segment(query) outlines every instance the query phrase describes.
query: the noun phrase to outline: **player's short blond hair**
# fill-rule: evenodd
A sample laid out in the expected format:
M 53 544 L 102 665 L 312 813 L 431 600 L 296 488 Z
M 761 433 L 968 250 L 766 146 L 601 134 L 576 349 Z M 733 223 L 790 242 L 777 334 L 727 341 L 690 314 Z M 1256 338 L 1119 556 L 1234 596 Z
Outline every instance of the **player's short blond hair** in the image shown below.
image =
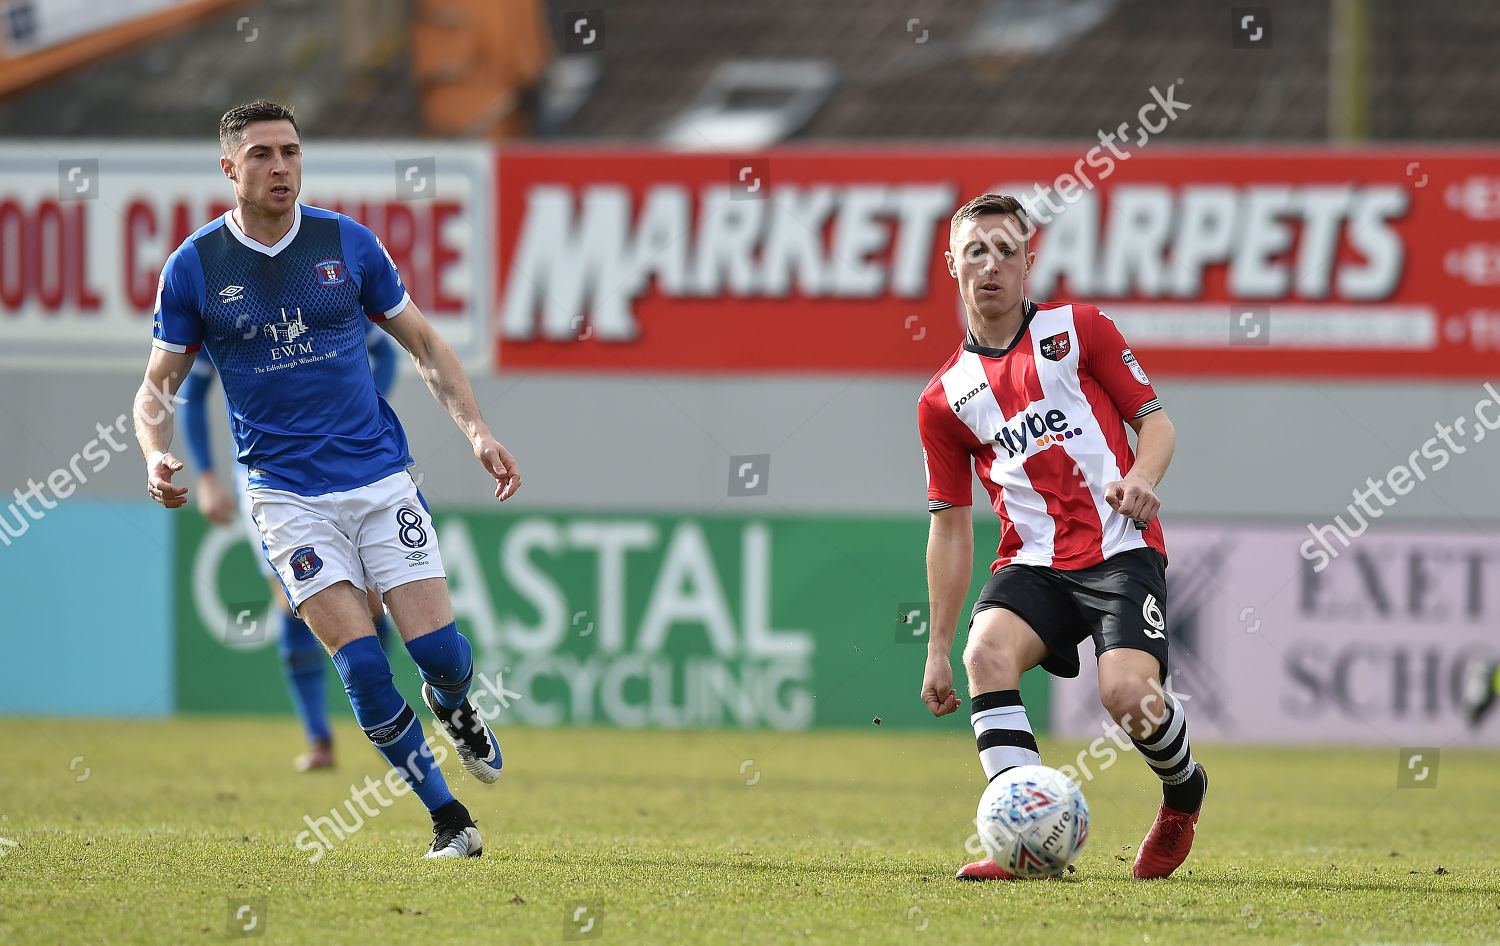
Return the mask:
M 964 220 L 975 219 L 982 215 L 995 214 L 1009 215 L 1015 219 L 1018 226 L 1023 244 L 1023 253 L 1029 251 L 1029 238 L 1032 232 L 1032 226 L 1026 211 L 1020 201 L 1015 196 L 990 193 L 986 193 L 972 198 L 955 212 L 952 218 L 950 228 L 950 242 Z

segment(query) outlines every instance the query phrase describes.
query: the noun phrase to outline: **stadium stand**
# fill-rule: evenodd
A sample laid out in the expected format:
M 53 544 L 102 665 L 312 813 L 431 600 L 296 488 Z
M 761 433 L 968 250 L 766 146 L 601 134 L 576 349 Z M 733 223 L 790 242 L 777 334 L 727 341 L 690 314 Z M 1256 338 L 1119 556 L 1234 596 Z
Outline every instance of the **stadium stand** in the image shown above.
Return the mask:
M 608 7 L 602 49 L 568 54 L 563 22 L 573 1 L 480 3 L 463 0 L 345 0 L 327 5 L 270 0 L 244 8 L 0 103 L 0 135 L 190 137 L 216 117 L 217 103 L 256 95 L 295 96 L 305 128 L 321 137 L 459 135 L 663 142 L 690 109 L 702 113 L 706 88 L 729 114 L 791 97 L 784 86 L 756 85 L 757 66 L 793 63 L 813 88 L 796 102 L 787 140 L 962 140 L 991 142 L 1089 138 L 1149 100 L 1149 90 L 1183 79 L 1177 98 L 1193 105 L 1193 120 L 1173 129 L 1174 139 L 1296 141 L 1329 139 L 1330 4 L 1314 3 L 1278 7 L 1273 45 L 1253 56 L 1224 56 L 1229 26 L 1224 7 L 1185 0 L 1079 0 L 1075 2 L 920 0 L 843 1 L 815 6 L 789 0 L 746 5 L 657 0 Z M 1368 4 L 1368 136 L 1374 140 L 1488 140 L 1500 136 L 1500 114 L 1488 106 L 1500 90 L 1488 53 L 1500 40 L 1500 6 L 1468 0 L 1434 0 L 1416 7 L 1388 0 Z M 239 56 L 247 37 L 235 24 L 248 14 L 281 64 L 268 82 L 264 57 Z M 503 31 L 520 15 L 529 29 Z M 543 18 L 560 55 L 552 58 Z M 295 22 L 294 37 L 276 33 Z

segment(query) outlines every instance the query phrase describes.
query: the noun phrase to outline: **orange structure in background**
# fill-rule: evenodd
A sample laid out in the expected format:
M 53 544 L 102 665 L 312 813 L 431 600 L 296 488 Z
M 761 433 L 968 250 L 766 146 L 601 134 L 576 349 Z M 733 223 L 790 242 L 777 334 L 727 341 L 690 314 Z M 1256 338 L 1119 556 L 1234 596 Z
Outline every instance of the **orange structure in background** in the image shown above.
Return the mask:
M 413 77 L 418 84 L 425 131 L 438 136 L 482 137 L 497 141 L 528 136 L 531 119 L 523 104 L 527 91 L 536 85 L 553 51 L 542 0 L 418 0 L 412 25 L 411 41 Z

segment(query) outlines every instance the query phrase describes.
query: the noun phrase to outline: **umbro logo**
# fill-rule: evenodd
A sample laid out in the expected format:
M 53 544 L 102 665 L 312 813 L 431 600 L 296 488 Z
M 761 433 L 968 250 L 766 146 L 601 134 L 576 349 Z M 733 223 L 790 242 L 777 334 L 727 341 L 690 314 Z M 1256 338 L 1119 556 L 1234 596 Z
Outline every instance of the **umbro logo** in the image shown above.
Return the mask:
M 378 745 L 385 742 L 389 742 L 406 729 L 402 722 L 398 721 L 397 723 L 370 731 L 369 738 Z
M 238 301 L 244 298 L 243 293 L 245 287 L 237 285 L 230 285 L 219 291 L 222 302 L 227 303 Z
M 422 562 L 429 554 L 422 551 L 415 551 L 404 557 L 408 560 L 415 562 Z

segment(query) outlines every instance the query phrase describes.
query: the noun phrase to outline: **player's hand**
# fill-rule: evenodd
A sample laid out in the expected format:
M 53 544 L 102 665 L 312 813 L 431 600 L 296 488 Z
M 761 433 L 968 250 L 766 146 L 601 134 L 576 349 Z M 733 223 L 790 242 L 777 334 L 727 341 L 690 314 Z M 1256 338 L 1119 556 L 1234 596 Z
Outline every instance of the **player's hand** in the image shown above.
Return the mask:
M 184 468 L 183 463 L 169 453 L 154 451 L 148 458 L 147 464 L 148 480 L 148 493 L 152 499 L 171 509 L 183 506 L 187 501 L 188 488 L 184 486 L 176 486 L 171 483 L 171 477 Z
M 234 503 L 233 499 L 212 471 L 205 471 L 197 478 L 198 496 L 198 506 L 204 517 L 214 524 L 222 526 L 230 523 Z
M 1106 486 L 1105 495 L 1106 502 L 1119 513 L 1133 520 L 1148 522 L 1156 517 L 1161 504 L 1159 499 L 1154 492 L 1153 484 L 1143 477 L 1134 477 L 1128 476 L 1121 480 L 1110 483 Z
M 929 655 L 925 669 L 921 697 L 935 717 L 939 717 L 955 712 L 962 703 L 953 688 L 953 675 L 950 661 L 945 657 L 936 657 Z
M 514 494 L 519 488 L 521 480 L 516 459 L 492 435 L 484 434 L 473 439 L 473 450 L 476 457 L 497 482 L 495 497 L 502 502 Z

